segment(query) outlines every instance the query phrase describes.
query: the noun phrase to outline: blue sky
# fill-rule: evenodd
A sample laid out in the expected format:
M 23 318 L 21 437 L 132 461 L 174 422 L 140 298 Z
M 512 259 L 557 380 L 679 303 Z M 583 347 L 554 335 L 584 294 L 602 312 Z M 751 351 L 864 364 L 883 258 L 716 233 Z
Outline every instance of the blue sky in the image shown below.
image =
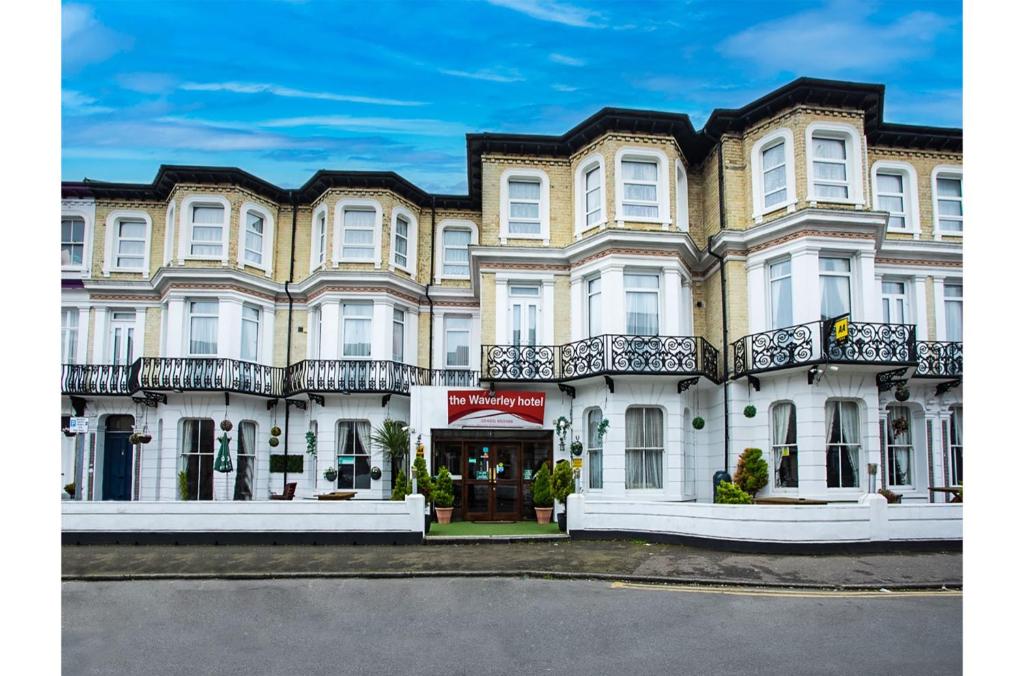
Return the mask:
M 251 0 L 247 2 L 120 2 L 64 3 L 62 7 L 62 178 L 150 182 L 161 163 L 237 166 L 284 187 L 300 186 L 318 168 L 396 171 L 431 192 L 466 193 L 464 133 L 482 131 L 560 134 L 605 105 L 688 113 L 698 129 L 715 107 L 738 107 L 801 75 L 882 83 L 887 86 L 885 119 L 894 122 L 960 127 L 962 118 L 962 3 L 841 1 L 825 2 L 685 1 L 640 3 L 524 0 L 335 2 Z

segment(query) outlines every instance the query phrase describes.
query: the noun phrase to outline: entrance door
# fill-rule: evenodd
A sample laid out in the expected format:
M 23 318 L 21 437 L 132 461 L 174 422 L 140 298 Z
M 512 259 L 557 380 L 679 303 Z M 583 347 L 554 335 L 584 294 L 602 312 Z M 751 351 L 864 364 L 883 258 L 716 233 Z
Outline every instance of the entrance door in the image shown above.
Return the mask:
M 522 496 L 521 475 L 521 446 L 517 443 L 498 442 L 486 443 L 466 443 L 465 466 L 463 474 L 466 491 L 465 519 L 470 520 L 488 521 L 499 520 L 518 520 Z
M 132 461 L 132 446 L 129 440 L 133 423 L 132 416 L 108 416 L 104 436 L 102 500 L 110 500 L 125 501 L 130 500 Z

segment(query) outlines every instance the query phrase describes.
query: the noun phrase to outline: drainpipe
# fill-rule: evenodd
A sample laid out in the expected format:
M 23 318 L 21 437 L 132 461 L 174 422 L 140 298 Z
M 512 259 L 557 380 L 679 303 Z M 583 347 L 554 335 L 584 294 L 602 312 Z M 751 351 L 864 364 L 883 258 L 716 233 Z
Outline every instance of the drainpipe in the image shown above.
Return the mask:
M 724 428 L 724 444 L 723 471 L 728 473 L 730 436 L 729 375 L 728 308 L 726 286 L 726 267 L 724 258 L 713 251 L 709 241 L 708 253 L 718 260 L 720 265 L 723 343 L 722 344 L 723 368 Z M 718 144 L 718 192 L 720 233 L 726 228 L 724 189 L 724 160 L 722 139 Z
M 290 247 L 290 258 L 289 275 L 284 286 L 285 293 L 288 298 L 288 311 L 286 345 L 285 370 L 290 365 L 293 315 L 293 299 L 288 286 L 294 280 L 295 251 L 295 240 L 297 228 L 297 206 L 294 193 L 291 193 L 292 211 L 292 225 Z M 285 492 L 288 480 L 288 463 L 290 408 L 287 397 L 285 398 L 284 455 L 285 459 L 284 466 L 282 494 Z
M 431 249 L 429 275 L 428 282 L 425 288 L 426 299 L 429 305 L 428 340 L 428 374 L 432 374 L 433 356 L 433 338 L 434 306 L 433 302 L 430 296 L 430 289 L 435 271 L 435 264 L 436 242 L 433 240 L 436 233 L 436 197 L 431 195 Z

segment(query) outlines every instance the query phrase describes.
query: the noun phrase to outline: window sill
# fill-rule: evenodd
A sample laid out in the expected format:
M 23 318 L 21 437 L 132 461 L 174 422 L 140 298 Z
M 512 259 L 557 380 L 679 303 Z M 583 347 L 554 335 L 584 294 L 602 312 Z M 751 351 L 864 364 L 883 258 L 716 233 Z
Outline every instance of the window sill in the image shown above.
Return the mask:
M 401 271 L 415 278 L 415 271 L 407 267 L 401 266 L 393 263 L 388 267 L 391 272 Z
M 786 213 L 794 213 L 796 210 L 796 199 L 788 202 L 773 205 L 770 209 L 766 209 L 762 211 L 755 211 L 753 215 L 754 222 L 758 224 L 762 222 L 765 217 L 772 216 L 781 211 L 785 210 Z
M 673 221 L 670 219 L 666 220 L 659 217 L 626 217 L 619 212 L 616 216 L 615 220 L 617 224 L 630 223 L 636 223 L 655 224 L 667 227 L 671 227 Z
M 210 256 L 194 255 L 186 255 L 183 260 L 186 262 L 189 261 L 207 261 L 220 262 L 226 265 L 228 261 L 219 255 L 215 256 L 211 255 Z
M 835 204 L 849 206 L 853 206 L 861 209 L 865 207 L 864 201 L 852 199 L 828 198 L 818 198 L 811 196 L 807 196 L 806 200 L 813 208 L 821 204 Z
M 373 259 L 368 259 L 362 258 L 358 259 L 346 258 L 339 258 L 334 261 L 334 265 L 336 266 L 344 264 L 353 264 L 372 265 L 377 268 L 381 267 L 380 261 Z
M 471 277 L 467 275 L 468 276 L 457 276 L 444 275 L 437 277 L 437 281 L 471 281 Z

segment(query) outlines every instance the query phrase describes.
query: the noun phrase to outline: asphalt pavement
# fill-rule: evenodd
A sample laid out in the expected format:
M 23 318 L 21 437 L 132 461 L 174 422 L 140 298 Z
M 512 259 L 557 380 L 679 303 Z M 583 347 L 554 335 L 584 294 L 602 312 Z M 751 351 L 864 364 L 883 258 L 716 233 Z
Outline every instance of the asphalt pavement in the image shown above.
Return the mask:
M 62 657 L 64 674 L 118 676 L 298 674 L 442 674 L 453 676 L 548 673 L 563 676 L 613 674 L 783 674 L 787 676 L 878 673 L 931 676 L 962 673 L 962 597 L 958 591 L 848 592 L 718 589 L 614 582 L 494 578 L 396 579 L 156 580 L 121 582 L 63 582 Z

